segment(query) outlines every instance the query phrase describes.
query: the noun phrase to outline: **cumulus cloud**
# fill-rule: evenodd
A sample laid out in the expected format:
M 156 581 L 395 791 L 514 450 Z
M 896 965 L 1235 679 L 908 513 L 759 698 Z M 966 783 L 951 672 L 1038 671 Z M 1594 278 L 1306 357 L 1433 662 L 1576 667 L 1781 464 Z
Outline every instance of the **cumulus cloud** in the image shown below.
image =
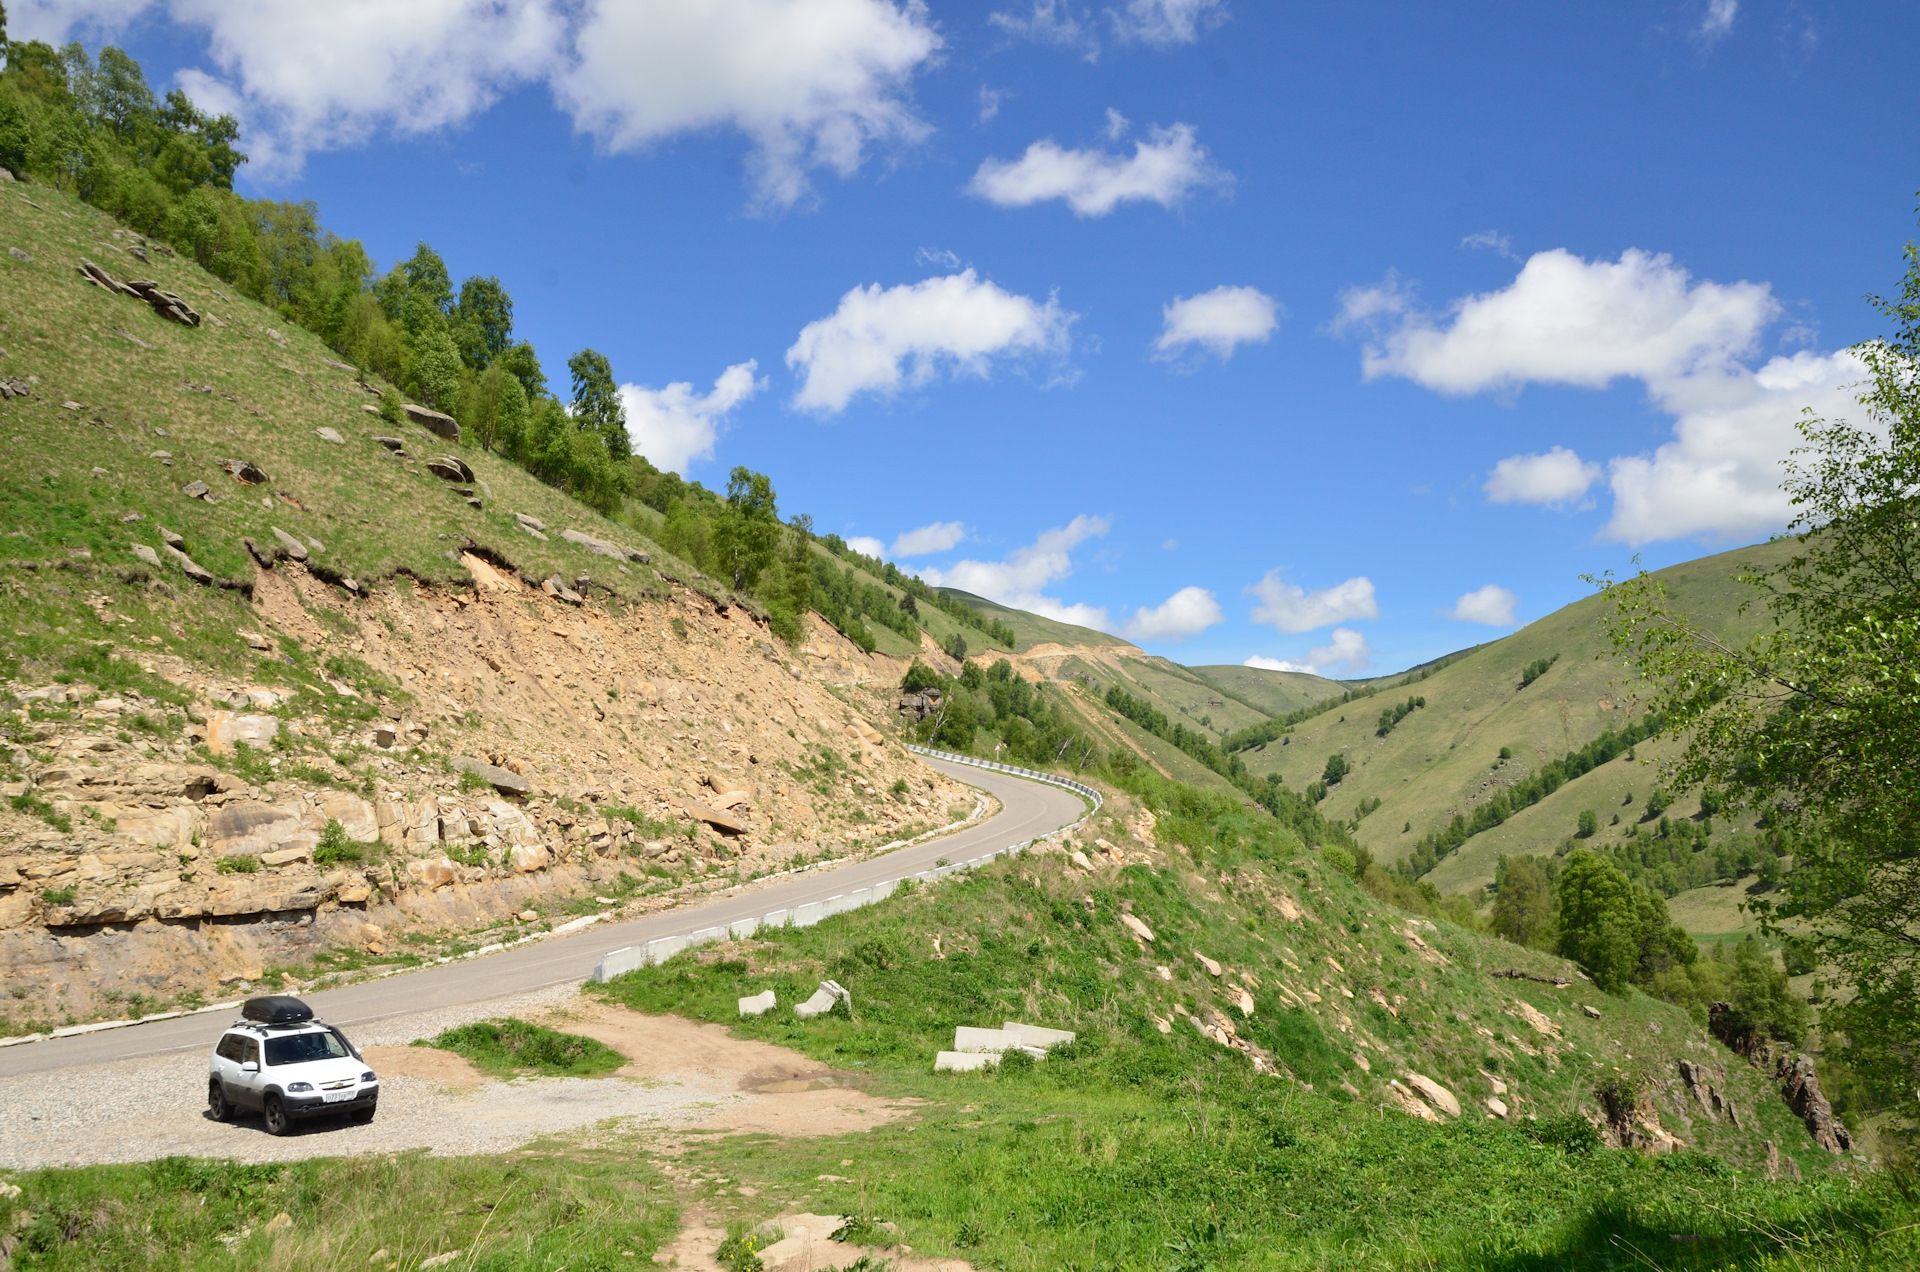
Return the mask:
M 909 79 L 942 45 L 923 3 L 911 0 L 710 0 L 696 5 L 674 0 L 628 0 L 595 4 L 579 27 L 570 60 L 554 78 L 555 95 L 580 125 L 612 150 L 630 150 L 687 131 L 725 126 L 742 131 L 755 145 L 752 171 L 761 198 L 775 205 L 790 204 L 808 193 L 808 172 L 821 167 L 847 177 L 859 167 L 868 148 L 876 143 L 919 140 L 928 130 L 904 98 Z
M 1121 634 L 1135 641 L 1178 641 L 1225 621 L 1225 617 L 1213 593 L 1197 586 L 1188 586 L 1176 592 L 1159 606 L 1139 608 L 1123 625 Z
M 1113 630 L 1106 609 L 1084 604 L 1069 604 L 1043 594 L 1042 589 L 1073 574 L 1071 550 L 1086 539 L 1104 536 L 1111 525 L 1107 518 L 1082 514 L 1065 526 L 1043 531 L 1030 546 L 1021 547 L 997 563 L 964 560 L 945 570 L 928 567 L 917 572 L 932 586 L 959 588 L 1004 605 L 1054 619 L 1104 631 Z
M 1336 670 L 1354 674 L 1368 669 L 1373 652 L 1362 634 L 1348 628 L 1337 628 L 1332 632 L 1329 644 L 1310 649 L 1306 656 L 1306 663 L 1321 675 Z
M 933 523 L 898 535 L 892 546 L 892 555 L 897 558 L 933 554 L 950 550 L 966 538 L 965 528 L 961 522 Z
M 1305 664 L 1256 655 L 1252 655 L 1245 659 L 1241 665 L 1270 671 L 1313 674 L 1314 668 Z
M 1179 297 L 1163 308 L 1163 328 L 1154 345 L 1156 360 L 1170 360 L 1197 344 L 1226 361 L 1240 343 L 1265 343 L 1279 321 L 1279 308 L 1272 298 L 1252 287 L 1223 285 L 1191 297 Z
M 1501 627 L 1512 627 L 1515 623 L 1515 608 L 1518 598 L 1511 592 L 1492 583 L 1461 596 L 1448 614 L 1450 618 L 1461 621 Z
M 1738 12 L 1739 0 L 1708 0 L 1706 10 L 1694 32 L 1695 38 L 1703 44 L 1712 45 L 1731 32 Z
M 698 395 L 690 382 L 673 382 L 658 391 L 630 383 L 619 387 L 634 450 L 660 468 L 684 475 L 690 463 L 711 457 L 718 432 L 727 414 L 766 385 L 765 379 L 756 379 L 757 362 L 752 360 L 728 367 L 717 379 L 710 393 Z
M 1670 257 L 1630 249 L 1616 262 L 1584 260 L 1558 248 L 1531 256 L 1509 288 L 1458 300 L 1443 318 L 1411 308 L 1406 290 L 1389 287 L 1348 292 L 1342 317 L 1349 323 L 1392 316 L 1398 320 L 1365 347 L 1362 366 L 1368 378 L 1398 374 L 1442 393 L 1461 394 L 1516 388 L 1528 381 L 1600 388 L 1623 376 L 1651 381 L 1730 370 L 1756 346 L 1760 333 L 1780 310 L 1766 284 L 1694 282 Z
M 864 536 L 856 536 L 845 539 L 849 547 L 860 554 L 879 560 L 885 560 L 887 553 L 886 545 L 880 539 Z
M 1424 311 L 1398 277 L 1344 294 L 1336 329 L 1368 331 L 1362 364 L 1368 378 L 1397 374 L 1442 393 L 1513 392 L 1530 381 L 1600 389 L 1621 378 L 1639 379 L 1654 406 L 1675 418 L 1674 438 L 1648 455 L 1615 457 L 1607 466 L 1615 507 L 1602 537 L 1633 544 L 1687 536 L 1731 538 L 1777 529 L 1792 515 L 1780 487 L 1780 463 L 1800 440 L 1794 425 L 1804 411 L 1852 419 L 1859 411 L 1846 388 L 1862 377 L 1861 363 L 1848 351 L 1824 355 L 1809 350 L 1773 358 L 1755 370 L 1748 362 L 1781 309 L 1766 283 L 1695 281 L 1669 257 L 1630 249 L 1615 262 L 1583 260 L 1562 249 L 1531 256 L 1510 287 L 1458 300 L 1442 315 Z M 1515 502 L 1565 503 L 1590 486 L 1598 474 L 1571 452 L 1556 448 L 1545 455 L 1512 456 L 1497 466 L 1485 489 L 1491 498 Z
M 831 413 L 842 411 L 854 396 L 863 392 L 884 395 L 929 383 L 943 370 L 985 377 L 995 358 L 1065 354 L 1074 315 L 1061 309 L 1053 297 L 1043 303 L 1004 290 L 968 271 L 885 289 L 876 284 L 847 291 L 834 314 L 807 324 L 786 354 L 787 365 L 805 377 L 793 403 L 800 408 Z
M 1193 126 L 1178 122 L 1170 128 L 1153 128 L 1146 140 L 1136 141 L 1131 157 L 1093 149 L 1065 149 L 1050 139 L 1032 143 L 1019 160 L 1007 161 L 990 158 L 982 162 L 968 188 L 970 192 L 1001 207 L 1019 207 L 1059 199 L 1081 217 L 1104 217 L 1122 202 L 1145 201 L 1173 208 L 1197 188 L 1229 186 L 1232 176 L 1214 167 L 1205 148 L 1197 143 Z
M 1310 592 L 1299 586 L 1282 581 L 1276 569 L 1246 590 L 1258 599 L 1251 614 L 1256 623 L 1271 623 L 1282 632 L 1299 633 L 1347 620 L 1376 618 L 1378 614 L 1374 585 L 1365 576 L 1356 576 L 1325 590 Z
M 1223 23 L 1228 15 L 1224 0 L 1129 0 L 1123 9 L 1109 11 L 1116 35 L 1120 40 L 1141 43 L 1160 48 L 1194 43 L 1202 33 Z
M 875 144 L 919 140 L 928 130 L 906 101 L 909 82 L 942 45 L 919 0 L 712 0 L 695 6 L 664 0 L 565 2 L 561 0 L 336 0 L 328 4 L 238 4 L 225 0 L 35 0 L 14 18 L 14 34 L 58 41 L 77 29 L 109 34 L 153 10 L 205 34 L 208 65 L 182 71 L 179 82 L 204 107 L 234 111 L 242 120 L 255 169 L 270 175 L 294 176 L 309 152 L 358 145 L 377 133 L 420 134 L 459 124 L 522 83 L 545 83 L 576 124 L 613 151 L 627 150 L 685 132 L 728 126 L 744 134 L 755 146 L 750 168 L 761 200 L 786 205 L 807 194 L 809 172 L 822 168 L 848 176 Z
M 1100 47 L 1090 18 L 1084 11 L 1077 16 L 1066 0 L 1034 0 L 1030 14 L 1024 17 L 1010 12 L 994 12 L 989 15 L 988 23 L 1012 36 L 1077 52 L 1091 61 L 1097 58 Z
M 1515 455 L 1499 461 L 1482 488 L 1491 502 L 1564 506 L 1582 497 L 1602 475 L 1601 465 L 1584 461 L 1573 450 L 1557 446 L 1542 454 Z

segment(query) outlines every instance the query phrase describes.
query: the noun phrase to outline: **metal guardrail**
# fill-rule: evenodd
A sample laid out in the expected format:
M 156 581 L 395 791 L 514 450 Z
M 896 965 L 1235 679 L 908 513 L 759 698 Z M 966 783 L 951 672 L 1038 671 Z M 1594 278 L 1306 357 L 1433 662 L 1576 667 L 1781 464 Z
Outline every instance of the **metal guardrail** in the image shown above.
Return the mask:
M 902 882 L 930 883 L 952 874 L 991 863 L 1002 856 L 1025 851 L 1034 844 L 1079 828 L 1088 818 L 1084 817 L 1058 830 L 962 861 L 908 874 L 818 902 L 812 902 L 723 925 L 705 927 L 608 952 L 598 962 L 590 979 L 599 983 L 644 966 L 659 964 L 687 949 L 731 939 L 745 939 L 765 927 L 808 927 L 824 918 L 868 905 L 891 896 Z M 1096 812 L 1103 802 L 1098 790 L 1059 776 L 911 745 L 908 750 L 923 756 L 987 769 L 1064 788 L 1091 799 Z

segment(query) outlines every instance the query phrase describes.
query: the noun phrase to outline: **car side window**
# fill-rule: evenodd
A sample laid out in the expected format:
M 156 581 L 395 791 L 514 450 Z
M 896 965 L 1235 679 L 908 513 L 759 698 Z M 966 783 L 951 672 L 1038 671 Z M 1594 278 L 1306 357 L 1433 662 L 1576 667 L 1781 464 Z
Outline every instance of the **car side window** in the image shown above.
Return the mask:
M 241 1063 L 258 1063 L 260 1059 L 260 1045 L 257 1039 L 247 1038 L 243 1040 L 243 1049 L 241 1057 Z
M 238 1035 L 228 1034 L 223 1036 L 217 1048 L 217 1054 L 222 1058 L 236 1062 L 240 1060 L 243 1039 Z

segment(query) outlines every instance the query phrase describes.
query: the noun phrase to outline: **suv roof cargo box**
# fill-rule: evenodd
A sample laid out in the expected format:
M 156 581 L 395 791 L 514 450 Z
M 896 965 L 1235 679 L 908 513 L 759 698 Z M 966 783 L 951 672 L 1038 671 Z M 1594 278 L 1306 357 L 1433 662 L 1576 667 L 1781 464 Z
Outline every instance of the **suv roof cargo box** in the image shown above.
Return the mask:
M 264 996 L 247 999 L 242 1008 L 242 1018 L 254 1022 L 275 1025 L 287 1025 L 304 1023 L 313 1019 L 313 1013 L 310 1007 L 299 999 L 288 996 Z

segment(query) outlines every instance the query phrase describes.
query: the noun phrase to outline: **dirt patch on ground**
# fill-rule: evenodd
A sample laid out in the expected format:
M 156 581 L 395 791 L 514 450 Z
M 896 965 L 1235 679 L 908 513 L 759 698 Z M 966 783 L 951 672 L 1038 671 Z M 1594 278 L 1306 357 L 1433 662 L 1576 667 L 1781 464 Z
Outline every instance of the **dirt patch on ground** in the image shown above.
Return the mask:
M 908 1246 L 875 1247 L 833 1242 L 830 1235 L 844 1223 L 842 1217 L 799 1213 L 786 1215 L 761 1226 L 757 1233 L 766 1243 L 758 1251 L 765 1272 L 827 1272 L 857 1263 L 864 1256 L 871 1256 L 875 1264 L 892 1272 L 975 1272 L 965 1260 L 915 1257 Z M 717 1218 L 703 1210 L 689 1210 L 678 1236 L 655 1255 L 655 1263 L 692 1272 L 725 1272 L 713 1255 L 727 1234 Z
M 596 1039 L 623 1054 L 630 1061 L 612 1076 L 735 1091 L 741 1095 L 691 1125 L 699 1128 L 751 1131 L 783 1136 L 829 1136 L 865 1131 L 909 1115 L 918 1102 L 880 1099 L 858 1088 L 859 1076 L 835 1071 L 796 1052 L 766 1043 L 733 1037 L 723 1026 L 697 1023 L 674 1015 L 652 1016 L 616 1006 L 578 1001 L 554 1011 L 540 1023 Z
M 464 1057 L 452 1052 L 428 1047 L 402 1046 L 368 1046 L 363 1049 L 363 1059 L 384 1077 L 406 1077 L 431 1081 L 448 1088 L 471 1088 L 487 1081 L 487 1076 L 475 1067 Z

